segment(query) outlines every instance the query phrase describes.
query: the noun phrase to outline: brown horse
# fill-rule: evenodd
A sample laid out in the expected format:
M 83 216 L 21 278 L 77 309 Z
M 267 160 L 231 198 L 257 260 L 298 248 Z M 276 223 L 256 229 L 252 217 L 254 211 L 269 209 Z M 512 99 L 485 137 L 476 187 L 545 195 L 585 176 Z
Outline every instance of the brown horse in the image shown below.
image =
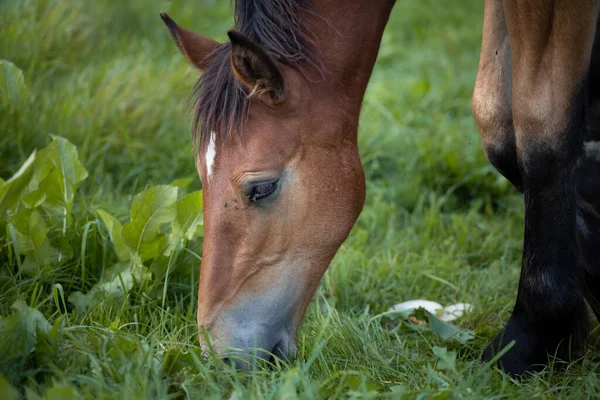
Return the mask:
M 161 14 L 183 55 L 204 73 L 197 82 L 194 126 L 199 148 L 196 165 L 203 184 L 205 235 L 198 304 L 198 324 L 212 334 L 214 351 L 223 356 L 236 355 L 239 367 L 247 367 L 251 348 L 259 348 L 258 357 L 268 358 L 270 353 L 286 355 L 294 350 L 294 336 L 320 279 L 360 213 L 365 197 L 364 176 L 357 150 L 357 126 L 363 96 L 376 59 L 381 37 L 394 1 L 238 0 L 235 5 L 235 30 L 229 32 L 229 41 L 221 44 L 177 26 L 166 14 Z M 585 296 L 598 313 L 599 309 L 600 266 L 596 266 L 596 213 L 584 196 L 577 194 L 576 183 L 595 171 L 580 167 L 582 143 L 585 133 L 586 85 L 598 11 L 598 0 L 579 0 L 576 5 L 566 0 L 487 0 L 480 68 L 473 97 L 473 108 L 488 158 L 524 195 L 526 213 L 524 258 L 517 302 L 508 324 L 484 355 L 488 358 L 515 339 L 516 345 L 500 359 L 507 372 L 519 374 L 547 361 L 548 352 L 568 359 L 572 350 L 580 350 L 587 334 Z

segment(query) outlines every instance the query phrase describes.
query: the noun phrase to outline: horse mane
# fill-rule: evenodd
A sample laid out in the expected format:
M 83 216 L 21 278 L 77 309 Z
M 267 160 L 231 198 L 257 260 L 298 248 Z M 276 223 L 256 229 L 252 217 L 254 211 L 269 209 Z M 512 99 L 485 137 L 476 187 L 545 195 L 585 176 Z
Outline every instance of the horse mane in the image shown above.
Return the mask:
M 318 72 L 322 72 L 322 64 L 317 54 L 313 37 L 300 20 L 302 12 L 317 14 L 309 0 L 236 0 L 234 8 L 234 29 L 261 45 L 270 57 L 279 62 L 303 71 L 308 68 Z M 227 136 L 234 132 L 240 133 L 242 125 L 247 116 L 249 100 L 251 96 L 236 80 L 231 69 L 229 56 L 232 43 L 228 41 L 215 48 L 211 60 L 204 72 L 197 80 L 192 95 L 195 95 L 192 131 L 194 144 L 200 149 L 204 140 L 210 136 L 209 132 L 214 131 Z

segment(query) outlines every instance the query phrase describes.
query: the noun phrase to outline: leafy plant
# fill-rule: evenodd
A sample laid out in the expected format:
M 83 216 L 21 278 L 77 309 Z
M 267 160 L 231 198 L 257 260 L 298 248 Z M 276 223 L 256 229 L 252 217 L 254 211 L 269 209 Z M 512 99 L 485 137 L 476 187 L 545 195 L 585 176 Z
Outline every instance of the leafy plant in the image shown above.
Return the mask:
M 3 374 L 13 381 L 31 360 L 32 361 L 42 364 L 58 356 L 58 346 L 61 339 L 61 332 L 62 319 L 57 319 L 54 325 L 50 324 L 40 311 L 28 306 L 22 301 L 18 301 L 13 304 L 14 314 L 0 319 L 0 334 L 3 339 L 0 344 L 0 353 L 2 360 L 0 364 L 0 379 Z
M 65 138 L 54 136 L 49 146 L 39 151 L 34 151 L 17 172 L 9 179 L 0 183 L 0 221 L 3 225 L 10 265 L 16 264 L 19 272 L 30 275 L 35 274 L 42 268 L 56 265 L 73 258 L 73 247 L 70 240 L 76 235 L 72 214 L 76 191 L 88 174 L 78 157 L 77 148 Z M 152 270 L 156 275 L 162 273 L 169 267 L 174 256 L 190 240 L 202 234 L 202 191 L 192 192 L 178 199 L 180 187 L 185 187 L 186 182 L 178 181 L 171 185 L 160 185 L 151 187 L 135 196 L 132 201 L 129 221 L 123 226 L 115 216 L 102 209 L 95 210 L 96 215 L 106 228 L 115 251 L 118 262 L 105 271 L 100 281 L 86 294 L 79 292 L 71 293 L 69 299 L 79 310 L 84 311 L 92 304 L 92 299 L 98 294 L 120 295 L 132 288 L 135 281 L 145 282 Z
M 59 262 L 72 256 L 72 248 L 68 242 L 73 233 L 70 229 L 73 223 L 71 215 L 76 190 L 88 174 L 78 158 L 77 150 L 73 144 L 61 137 L 53 137 L 52 143 L 47 147 L 39 151 L 34 151 L 18 171 L 7 181 L 0 183 L 0 220 L 4 225 L 4 231 L 9 242 L 8 250 L 13 252 L 8 256 L 18 264 L 19 271 L 28 274 L 33 274 L 43 267 Z
M 22 71 L 15 65 L 9 61 L 5 60 L 0 60 L 0 105 L 4 108 L 18 108 L 22 107 L 27 103 L 29 94 L 28 89 L 25 83 Z
M 112 215 L 101 209 L 95 211 L 105 225 L 119 261 L 106 271 L 102 280 L 88 293 L 75 292 L 68 298 L 80 311 L 84 311 L 94 303 L 94 297 L 99 294 L 103 295 L 118 296 L 131 289 L 135 281 L 147 281 L 152 271 L 156 275 L 160 275 L 171 265 L 171 261 L 179 249 L 196 236 L 201 236 L 203 223 L 202 210 L 202 192 L 198 191 L 187 194 L 178 200 L 179 187 L 174 185 L 158 185 L 145 190 L 134 197 L 131 206 L 129 222 L 123 225 Z

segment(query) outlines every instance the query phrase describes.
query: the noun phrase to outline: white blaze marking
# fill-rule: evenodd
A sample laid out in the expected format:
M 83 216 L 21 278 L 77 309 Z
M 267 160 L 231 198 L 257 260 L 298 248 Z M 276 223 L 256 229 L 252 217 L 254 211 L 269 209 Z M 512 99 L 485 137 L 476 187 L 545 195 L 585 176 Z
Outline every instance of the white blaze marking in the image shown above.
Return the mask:
M 210 179 L 210 177 L 212 173 L 212 169 L 213 167 L 216 154 L 215 137 L 215 132 L 211 130 L 211 134 L 207 150 L 205 156 L 206 163 L 207 179 Z

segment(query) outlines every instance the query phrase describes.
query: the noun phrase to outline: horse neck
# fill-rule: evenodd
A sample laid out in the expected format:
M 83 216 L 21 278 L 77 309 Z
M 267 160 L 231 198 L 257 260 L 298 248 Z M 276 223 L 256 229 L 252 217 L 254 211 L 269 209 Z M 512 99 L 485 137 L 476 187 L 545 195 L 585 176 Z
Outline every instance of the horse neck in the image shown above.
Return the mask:
M 314 3 L 320 15 L 307 17 L 311 23 L 311 30 L 316 38 L 316 44 L 326 70 L 323 81 L 325 90 L 331 90 L 353 100 L 354 106 L 360 108 L 365 91 L 377 57 L 383 32 L 386 25 L 395 0 L 315 0 Z

